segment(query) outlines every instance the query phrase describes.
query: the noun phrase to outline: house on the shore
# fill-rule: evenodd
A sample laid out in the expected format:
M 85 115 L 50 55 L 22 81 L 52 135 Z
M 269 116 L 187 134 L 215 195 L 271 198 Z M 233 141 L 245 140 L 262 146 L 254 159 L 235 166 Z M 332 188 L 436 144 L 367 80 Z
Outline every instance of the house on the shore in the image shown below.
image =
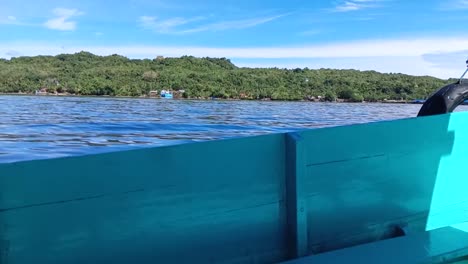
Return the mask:
M 151 90 L 148 95 L 150 97 L 159 97 L 159 94 L 157 90 Z
M 48 88 L 41 88 L 40 90 L 36 90 L 35 93 L 35 95 L 46 95 L 48 94 L 47 89 Z

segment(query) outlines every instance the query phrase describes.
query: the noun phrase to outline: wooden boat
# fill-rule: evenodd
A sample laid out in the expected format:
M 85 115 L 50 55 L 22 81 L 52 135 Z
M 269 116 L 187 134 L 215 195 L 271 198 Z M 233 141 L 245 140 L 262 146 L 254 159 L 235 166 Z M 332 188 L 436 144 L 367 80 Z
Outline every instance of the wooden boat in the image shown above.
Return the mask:
M 173 97 L 173 96 L 172 92 L 166 90 L 162 90 L 160 94 L 160 97 L 163 98 L 172 99 Z
M 468 112 L 435 114 L 398 120 L 185 144 L 92 155 L 0 164 L 0 264 L 49 263 L 280 263 L 447 263 L 468 256 L 468 197 L 467 192 L 468 178 L 463 166 L 468 163 Z

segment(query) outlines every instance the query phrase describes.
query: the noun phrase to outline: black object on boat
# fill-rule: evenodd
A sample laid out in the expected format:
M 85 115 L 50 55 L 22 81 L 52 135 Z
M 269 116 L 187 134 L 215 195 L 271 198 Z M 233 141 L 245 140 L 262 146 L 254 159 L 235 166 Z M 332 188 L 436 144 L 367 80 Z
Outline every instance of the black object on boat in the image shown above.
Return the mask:
M 460 78 L 458 82 L 447 85 L 443 87 L 438 90 L 427 99 L 419 111 L 418 116 L 424 116 L 442 114 L 453 112 L 456 107 L 464 102 L 468 97 L 468 82 L 464 81 L 463 78 L 468 71 L 468 59 L 466 62 L 467 68 L 463 74 Z
M 457 83 L 450 84 L 441 88 L 425 101 L 420 110 L 417 117 L 424 116 L 442 114 L 453 112 L 456 107 L 464 102 L 468 97 L 468 82 L 462 82 L 458 81 Z

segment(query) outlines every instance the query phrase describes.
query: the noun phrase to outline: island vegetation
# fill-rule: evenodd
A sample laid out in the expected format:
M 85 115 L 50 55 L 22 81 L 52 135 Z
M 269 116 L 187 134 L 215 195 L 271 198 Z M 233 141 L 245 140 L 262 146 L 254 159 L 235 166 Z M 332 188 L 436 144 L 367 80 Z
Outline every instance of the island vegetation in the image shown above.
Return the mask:
M 152 59 L 130 59 L 116 54 L 108 56 L 98 56 L 88 52 L 81 52 L 73 54 L 62 54 L 55 56 L 18 57 L 9 59 L 0 59 L 0 93 L 24 93 L 29 94 L 39 90 L 54 94 L 123 96 L 151 96 L 164 89 L 174 91 L 177 97 L 202 99 L 211 98 L 265 100 L 314 100 L 333 101 L 340 100 L 357 102 L 366 101 L 372 102 L 390 100 L 402 100 L 423 99 L 440 87 L 455 80 L 443 80 L 428 76 L 417 77 L 398 73 L 384 74 L 373 71 L 322 69 L 313 70 L 306 68 L 289 69 L 271 68 L 248 68 L 238 67 L 225 58 L 198 58 L 191 56 L 185 56 L 178 58 L 166 58 L 159 56 Z

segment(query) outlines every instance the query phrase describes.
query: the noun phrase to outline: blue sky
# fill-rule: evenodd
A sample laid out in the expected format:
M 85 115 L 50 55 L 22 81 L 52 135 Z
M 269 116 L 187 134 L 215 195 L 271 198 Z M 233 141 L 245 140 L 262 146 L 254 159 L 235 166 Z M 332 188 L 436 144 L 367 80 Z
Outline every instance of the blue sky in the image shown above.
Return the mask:
M 132 58 L 153 58 L 157 56 L 180 56 L 185 55 L 219 57 L 227 57 L 238 66 L 294 68 L 298 67 L 376 70 L 382 72 L 399 72 L 415 75 L 430 75 L 443 78 L 458 77 L 463 72 L 468 54 L 468 0 L 423 1 L 395 0 L 332 0 L 328 1 L 224 0 L 191 1 L 173 0 L 46 0 L 42 1 L 0 0 L 0 57 L 7 58 L 20 56 L 65 54 L 85 50 L 100 55 L 119 54 Z

